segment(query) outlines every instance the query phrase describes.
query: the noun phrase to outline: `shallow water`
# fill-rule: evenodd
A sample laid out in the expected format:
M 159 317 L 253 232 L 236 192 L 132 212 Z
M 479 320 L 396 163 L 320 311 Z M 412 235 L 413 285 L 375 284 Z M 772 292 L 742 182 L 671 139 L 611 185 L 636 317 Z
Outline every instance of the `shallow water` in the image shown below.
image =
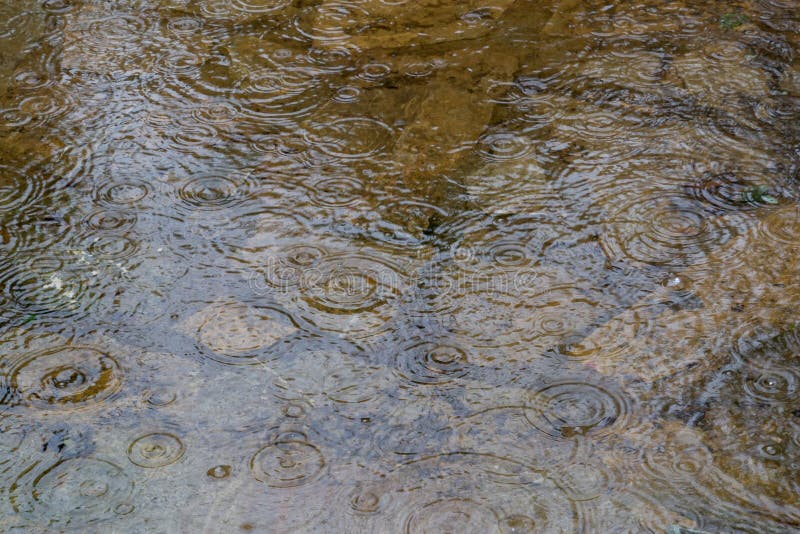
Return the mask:
M 130 532 L 783 532 L 800 530 L 800 333 L 798 329 L 800 246 L 800 5 L 790 0 L 656 2 L 485 0 L 1 0 L 0 10 L 0 530 Z

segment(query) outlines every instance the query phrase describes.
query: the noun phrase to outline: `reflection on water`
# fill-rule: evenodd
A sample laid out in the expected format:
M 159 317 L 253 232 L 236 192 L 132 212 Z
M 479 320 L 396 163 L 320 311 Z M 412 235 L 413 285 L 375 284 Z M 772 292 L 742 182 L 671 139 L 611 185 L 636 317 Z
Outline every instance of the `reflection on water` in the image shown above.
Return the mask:
M 797 330 L 800 254 L 800 66 L 800 10 L 795 2 L 778 0 L 635 2 L 554 0 L 0 0 L 0 530 L 343 532 L 784 532 L 800 529 L 800 334 Z

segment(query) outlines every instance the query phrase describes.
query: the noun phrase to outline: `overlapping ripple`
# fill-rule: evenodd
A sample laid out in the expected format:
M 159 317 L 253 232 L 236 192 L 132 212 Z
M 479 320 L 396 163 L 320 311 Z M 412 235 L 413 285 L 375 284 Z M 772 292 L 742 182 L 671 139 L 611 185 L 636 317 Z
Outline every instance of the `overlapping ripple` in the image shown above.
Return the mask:
M 122 468 L 106 460 L 88 457 L 84 458 L 79 457 L 58 461 L 51 465 L 35 465 L 20 476 L 9 488 L 9 497 L 15 512 L 32 518 L 41 525 L 59 524 L 71 528 L 76 528 L 130 513 L 133 509 L 130 501 L 133 489 L 133 484 Z
M 231 365 L 254 365 L 280 356 L 281 347 L 290 342 L 298 329 L 293 318 L 278 307 L 264 306 L 252 307 L 242 303 L 232 302 L 223 302 L 210 305 L 188 319 L 181 328 L 194 337 L 201 354 L 221 363 Z
M 174 463 L 181 459 L 185 451 L 185 447 L 181 440 L 175 435 L 167 433 L 151 433 L 136 438 L 130 445 L 128 449 L 128 457 L 132 463 L 140 467 L 149 468 L 157 468 L 166 466 Z
M 3 375 L 4 389 L 3 403 L 13 405 L 19 404 L 45 410 L 71 410 L 100 405 L 120 389 L 124 373 L 113 356 L 91 347 L 70 346 L 62 348 L 55 348 L 19 356 L 10 361 L 14 362 Z
M 313 482 L 323 471 L 326 465 L 325 458 L 317 447 L 307 442 L 296 440 L 286 440 L 272 443 L 259 450 L 252 458 L 250 464 L 252 476 L 257 480 L 275 488 L 289 488 L 299 486 Z
M 526 417 L 531 424 L 549 437 L 559 440 L 568 440 L 584 436 L 599 438 L 612 434 L 616 428 L 625 427 L 629 416 L 630 408 L 628 399 L 618 392 L 601 386 L 584 382 L 563 382 L 546 386 L 532 395 L 529 406 L 525 410 Z
M 797 502 L 800 450 L 797 305 L 800 79 L 796 64 L 798 20 L 794 2 L 767 0 L 725 6 L 708 3 L 385 0 L 106 0 L 11 0 L 0 3 L 0 463 L 0 529 L 15 530 L 314 531 L 379 532 L 785 532 L 800 524 Z
M 386 328 L 393 314 L 392 302 L 402 294 L 408 283 L 402 270 L 391 258 L 366 252 L 357 254 L 345 253 L 332 254 L 323 258 L 306 276 L 307 281 L 301 292 L 302 313 L 305 320 L 321 329 L 357 338 L 374 335 Z
M 742 253 L 747 230 L 752 222 L 740 215 L 716 215 L 697 203 L 678 196 L 662 196 L 658 198 L 641 200 L 619 209 L 602 240 L 608 257 L 676 269 L 692 266 L 696 267 L 715 261 L 731 264 L 739 261 L 737 256 Z

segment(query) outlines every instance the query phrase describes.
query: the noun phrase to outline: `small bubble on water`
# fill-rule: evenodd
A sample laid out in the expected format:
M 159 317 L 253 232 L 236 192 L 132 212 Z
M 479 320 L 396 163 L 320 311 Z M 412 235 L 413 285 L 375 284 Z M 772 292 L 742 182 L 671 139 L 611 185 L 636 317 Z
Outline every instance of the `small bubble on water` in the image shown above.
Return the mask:
M 231 471 L 231 466 L 227 465 L 219 465 L 211 468 L 207 471 L 207 475 L 212 478 L 218 479 L 222 479 L 226 478 L 230 475 Z

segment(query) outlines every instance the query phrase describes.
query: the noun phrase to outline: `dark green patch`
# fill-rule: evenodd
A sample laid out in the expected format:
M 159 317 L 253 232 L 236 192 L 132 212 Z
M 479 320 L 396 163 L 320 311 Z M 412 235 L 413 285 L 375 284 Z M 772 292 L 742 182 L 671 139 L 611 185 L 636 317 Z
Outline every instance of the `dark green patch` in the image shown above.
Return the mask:
M 769 189 L 765 186 L 759 185 L 742 192 L 742 202 L 751 203 L 775 205 L 779 203 L 778 199 L 769 193 Z
M 728 13 L 720 17 L 719 22 L 723 29 L 729 30 L 734 29 L 744 24 L 748 21 L 747 17 L 741 14 L 735 13 Z

